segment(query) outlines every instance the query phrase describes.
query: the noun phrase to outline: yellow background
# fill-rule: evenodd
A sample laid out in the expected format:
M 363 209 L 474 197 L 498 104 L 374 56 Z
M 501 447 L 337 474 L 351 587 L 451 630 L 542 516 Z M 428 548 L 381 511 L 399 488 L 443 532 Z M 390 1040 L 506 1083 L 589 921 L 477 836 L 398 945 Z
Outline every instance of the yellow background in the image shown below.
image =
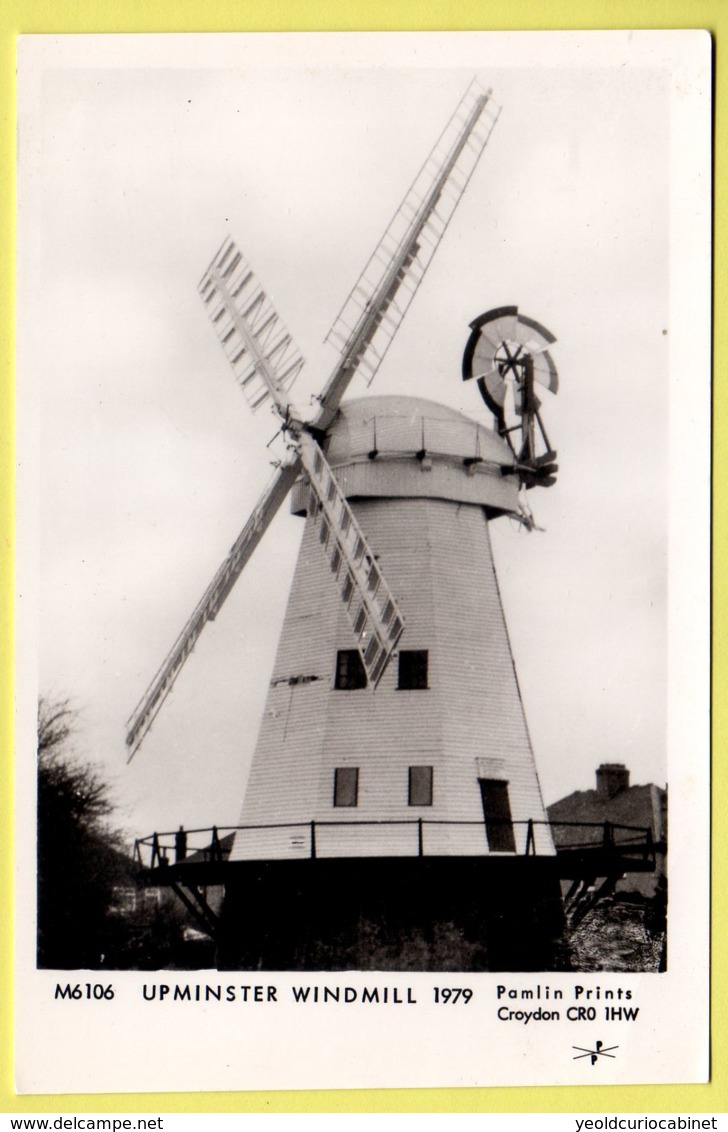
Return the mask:
M 726 664 L 722 640 L 726 617 L 726 586 L 722 577 L 728 567 L 728 527 L 726 515 L 728 425 L 724 422 L 728 284 L 725 280 L 725 202 L 718 194 L 724 186 L 728 155 L 724 126 L 728 5 L 725 0 L 531 0 L 353 0 L 175 0 L 2 0 L 0 7 L 0 414 L 0 742 L 0 997 L 0 1112 L 172 1112 L 176 1111 L 271 1112 L 728 1112 L 728 918 L 722 870 L 728 863 L 726 771 L 723 764 L 726 729 Z M 112 32 L 473 30 L 647 28 L 708 28 L 715 41 L 715 172 L 716 178 L 714 316 L 714 522 L 713 545 L 714 595 L 713 768 L 712 1081 L 707 1085 L 399 1090 L 317 1092 L 85 1095 L 17 1097 L 14 1090 L 12 1045 L 13 981 L 12 709 L 13 493 L 13 365 L 15 182 L 15 39 L 19 33 L 107 33 Z

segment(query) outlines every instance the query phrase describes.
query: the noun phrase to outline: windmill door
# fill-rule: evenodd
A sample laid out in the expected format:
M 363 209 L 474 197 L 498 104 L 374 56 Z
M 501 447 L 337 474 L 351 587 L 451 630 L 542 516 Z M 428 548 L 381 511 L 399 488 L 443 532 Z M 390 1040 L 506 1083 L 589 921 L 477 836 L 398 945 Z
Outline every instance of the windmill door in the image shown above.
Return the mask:
M 502 780 L 478 778 L 483 807 L 487 841 L 491 852 L 515 852 L 515 844 L 507 782 Z

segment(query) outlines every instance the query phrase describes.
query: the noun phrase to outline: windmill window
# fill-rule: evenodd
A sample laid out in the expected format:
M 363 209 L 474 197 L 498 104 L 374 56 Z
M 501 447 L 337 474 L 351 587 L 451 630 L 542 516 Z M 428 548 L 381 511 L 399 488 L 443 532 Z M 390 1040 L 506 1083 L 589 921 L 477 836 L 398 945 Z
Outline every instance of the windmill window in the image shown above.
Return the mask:
M 355 690 L 367 687 L 367 677 L 360 653 L 356 648 L 352 650 L 339 650 L 337 654 L 336 669 L 334 687 L 338 690 Z
M 413 806 L 431 806 L 433 802 L 433 766 L 418 765 L 409 767 L 408 805 Z
M 334 776 L 334 796 L 333 803 L 335 807 L 356 807 L 358 803 L 358 780 L 359 770 L 355 767 L 340 767 L 335 769 Z
M 401 650 L 399 654 L 398 689 L 403 690 L 426 690 L 428 686 L 428 650 Z

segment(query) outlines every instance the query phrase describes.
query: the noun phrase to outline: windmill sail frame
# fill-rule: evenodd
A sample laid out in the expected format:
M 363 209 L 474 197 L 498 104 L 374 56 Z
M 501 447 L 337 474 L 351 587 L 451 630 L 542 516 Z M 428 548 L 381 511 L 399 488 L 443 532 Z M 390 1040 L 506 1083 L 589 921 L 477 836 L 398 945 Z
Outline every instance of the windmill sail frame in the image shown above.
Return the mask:
M 354 373 L 361 372 L 370 385 L 404 317 L 475 169 L 500 114 L 500 108 L 492 101 L 492 89 L 484 90 L 475 79 L 470 85 L 424 163 L 341 309 L 326 339 L 341 350 L 341 356 L 320 397 L 322 407 L 317 426 L 328 427 Z
M 301 439 L 301 459 L 308 475 L 313 497 L 311 511 L 316 516 L 320 544 L 329 561 L 330 569 L 339 583 L 341 596 L 354 633 L 369 683 L 376 687 L 404 630 L 404 618 L 370 547 L 320 446 L 310 437 L 304 434 Z
M 298 350 L 272 302 L 234 242 L 228 239 L 211 263 L 198 288 L 199 292 L 236 379 L 254 412 L 271 397 L 280 413 L 285 415 L 288 405 L 286 396 L 304 364 L 304 359 Z
M 126 744 L 129 749 L 128 762 L 133 758 L 168 695 L 208 621 L 214 620 L 222 605 L 300 473 L 300 461 L 295 458 L 276 472 L 234 544 L 199 601 L 172 648 L 150 683 L 134 711 L 127 721 Z
M 492 103 L 492 92 L 472 81 L 371 256 L 327 337 L 340 343 L 342 355 L 318 398 L 320 406 L 316 419 L 307 424 L 295 418 L 287 394 L 305 362 L 273 304 L 233 240 L 226 238 L 203 276 L 198 290 L 226 356 L 253 412 L 271 398 L 294 453 L 267 490 L 128 721 L 126 742 L 132 758 L 155 718 L 208 620 L 213 620 L 304 464 L 315 500 L 323 549 L 333 537 L 330 565 L 337 578 L 344 567 L 340 596 L 348 612 L 370 684 L 376 688 L 403 630 L 404 619 L 315 437 L 325 434 L 353 377 L 361 371 L 370 384 L 417 290 L 492 132 L 501 110 Z

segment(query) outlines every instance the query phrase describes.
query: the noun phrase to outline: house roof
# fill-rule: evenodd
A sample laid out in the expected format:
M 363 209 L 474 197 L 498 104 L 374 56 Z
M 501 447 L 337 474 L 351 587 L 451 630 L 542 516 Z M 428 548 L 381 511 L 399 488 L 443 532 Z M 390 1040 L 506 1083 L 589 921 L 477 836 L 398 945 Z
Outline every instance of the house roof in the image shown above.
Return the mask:
M 650 828 L 655 841 L 666 840 L 666 791 L 653 784 L 626 787 L 610 797 L 606 797 L 595 789 L 574 792 L 547 807 L 550 822 L 556 823 L 553 833 L 556 845 L 567 845 L 583 839 L 584 831 L 570 828 L 566 825 L 559 827 L 558 822 L 576 822 L 601 824 L 608 822 L 617 825 Z

